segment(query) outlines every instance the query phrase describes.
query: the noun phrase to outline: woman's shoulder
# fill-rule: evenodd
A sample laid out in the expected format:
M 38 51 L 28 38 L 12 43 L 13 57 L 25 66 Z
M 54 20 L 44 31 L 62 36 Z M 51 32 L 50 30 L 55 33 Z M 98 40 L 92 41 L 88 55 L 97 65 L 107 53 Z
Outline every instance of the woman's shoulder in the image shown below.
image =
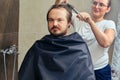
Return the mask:
M 110 23 L 114 24 L 116 23 L 112 20 L 104 20 L 104 22 L 110 24 Z
M 98 24 L 102 24 L 107 27 L 116 27 L 116 25 L 114 21 L 112 20 L 103 20 L 99 22 L 98 23 Z
M 111 28 L 115 30 L 116 30 L 116 25 L 114 21 L 112 20 L 105 20 L 104 23 L 105 21 L 105 26 L 104 26 L 107 30 L 107 28 Z

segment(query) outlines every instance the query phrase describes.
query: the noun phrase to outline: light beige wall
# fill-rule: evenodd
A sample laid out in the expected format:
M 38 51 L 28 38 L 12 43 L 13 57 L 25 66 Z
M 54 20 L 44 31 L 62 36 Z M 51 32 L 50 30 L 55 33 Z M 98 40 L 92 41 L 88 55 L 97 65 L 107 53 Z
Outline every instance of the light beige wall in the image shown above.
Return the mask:
M 46 14 L 48 9 L 53 3 L 53 1 L 51 0 L 20 0 L 20 13 L 19 28 L 19 65 L 18 65 L 19 67 L 23 59 L 25 54 L 35 41 L 35 40 L 39 39 L 44 35 L 49 32 L 47 30 L 46 18 Z
M 54 1 L 56 0 L 20 0 L 20 12 L 19 29 L 19 64 L 18 66 L 20 67 L 22 61 L 24 57 L 24 56 L 28 50 L 36 40 L 41 38 L 42 37 L 46 34 L 48 33 L 46 19 L 46 14 L 49 8 L 53 3 L 54 5 Z M 74 7 L 75 7 L 80 11 L 88 11 L 90 14 L 90 8 L 91 0 L 70 0 L 70 3 L 74 5 Z M 120 2 L 119 0 L 112 0 L 112 10 L 108 17 L 109 19 L 113 19 L 113 20 L 117 21 L 117 17 L 118 5 Z M 110 52 L 112 53 L 112 49 Z

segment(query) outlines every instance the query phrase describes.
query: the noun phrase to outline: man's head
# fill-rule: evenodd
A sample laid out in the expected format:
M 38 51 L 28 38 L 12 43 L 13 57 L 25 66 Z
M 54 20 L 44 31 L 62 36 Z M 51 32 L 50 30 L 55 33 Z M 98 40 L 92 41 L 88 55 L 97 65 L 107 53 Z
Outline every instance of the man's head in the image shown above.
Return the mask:
M 64 3 L 68 3 L 68 0 L 55 0 L 55 4 L 58 4 L 56 5 Z
M 62 36 L 67 35 L 68 29 L 70 27 L 71 23 L 71 19 L 72 15 L 71 11 L 67 5 L 65 4 L 62 4 L 58 5 L 53 5 L 49 10 L 47 14 L 48 29 L 50 33 L 51 34 L 55 36 Z

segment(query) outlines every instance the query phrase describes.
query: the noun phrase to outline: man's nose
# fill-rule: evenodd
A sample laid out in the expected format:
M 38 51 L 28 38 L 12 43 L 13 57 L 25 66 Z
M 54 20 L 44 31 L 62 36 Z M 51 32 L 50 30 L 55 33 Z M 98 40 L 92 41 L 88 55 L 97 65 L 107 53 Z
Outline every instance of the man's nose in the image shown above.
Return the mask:
M 54 21 L 53 24 L 55 26 L 59 23 L 56 21 Z

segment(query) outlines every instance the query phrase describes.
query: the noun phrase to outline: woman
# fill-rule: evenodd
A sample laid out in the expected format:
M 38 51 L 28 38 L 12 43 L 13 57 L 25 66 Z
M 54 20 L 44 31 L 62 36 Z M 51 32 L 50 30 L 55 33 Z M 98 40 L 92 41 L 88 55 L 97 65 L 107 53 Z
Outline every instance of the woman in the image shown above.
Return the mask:
M 92 5 L 91 7 L 92 13 L 91 17 L 87 12 L 82 12 L 76 15 L 76 14 L 73 13 L 73 24 L 75 31 L 79 33 L 81 35 L 88 45 L 88 47 L 90 51 L 92 58 L 93 63 L 95 72 L 96 80 L 111 80 L 111 69 L 109 63 L 108 50 L 114 39 L 116 34 L 115 33 L 116 31 L 115 26 L 116 28 L 114 21 L 110 20 L 106 20 L 105 17 L 106 14 L 110 11 L 111 7 L 110 8 L 111 4 L 111 1 L 109 0 L 92 0 Z M 63 0 L 64 4 L 66 0 Z M 76 17 L 77 16 L 77 19 Z

